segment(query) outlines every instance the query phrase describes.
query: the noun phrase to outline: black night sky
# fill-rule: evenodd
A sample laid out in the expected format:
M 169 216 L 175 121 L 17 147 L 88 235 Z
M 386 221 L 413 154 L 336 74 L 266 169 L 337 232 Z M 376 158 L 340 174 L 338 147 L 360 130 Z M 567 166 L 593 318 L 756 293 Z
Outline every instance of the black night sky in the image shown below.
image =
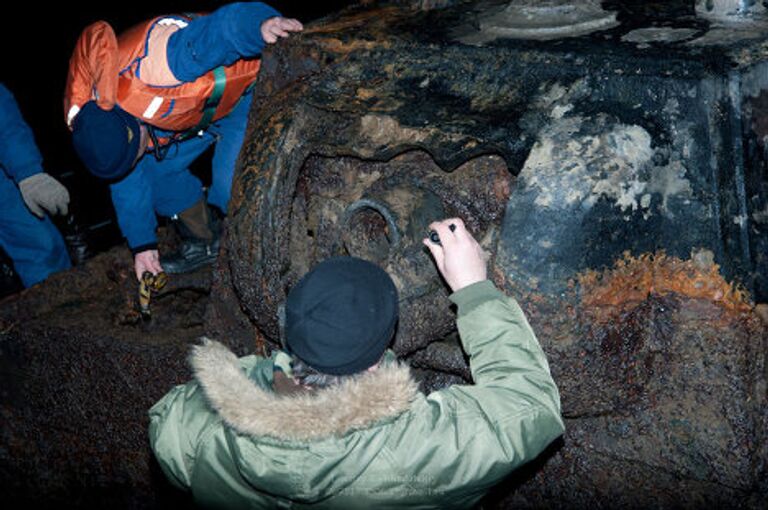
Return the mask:
M 113 213 L 108 191 L 104 185 L 87 175 L 72 149 L 68 131 L 64 123 L 62 101 L 69 58 L 80 31 L 89 24 L 98 20 L 108 21 L 118 33 L 145 19 L 158 15 L 181 12 L 209 12 L 226 3 L 222 1 L 178 0 L 134 0 L 123 2 L 108 0 L 99 3 L 85 2 L 40 3 L 21 0 L 10 7 L 6 4 L 1 22 L 0 41 L 3 52 L 0 79 L 15 95 L 24 117 L 33 130 L 38 146 L 44 156 L 44 168 L 68 187 L 71 195 L 71 208 L 78 222 L 90 227 L 97 226 L 90 233 L 95 249 L 105 248 L 121 239 L 112 220 Z M 337 0 L 310 3 L 297 0 L 267 2 L 289 17 L 295 17 L 305 23 L 328 14 L 354 2 Z M 61 220 L 54 218 L 58 225 Z

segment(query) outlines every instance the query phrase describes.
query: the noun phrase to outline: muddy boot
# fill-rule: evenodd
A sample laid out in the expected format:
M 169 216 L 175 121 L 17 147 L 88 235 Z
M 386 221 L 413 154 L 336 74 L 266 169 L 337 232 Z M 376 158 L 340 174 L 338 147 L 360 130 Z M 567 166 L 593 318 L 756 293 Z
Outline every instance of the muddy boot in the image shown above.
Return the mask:
M 203 199 L 184 211 L 172 219 L 181 239 L 181 245 L 177 251 L 161 257 L 160 262 L 165 272 L 175 274 L 189 272 L 211 263 L 216 259 L 219 249 L 219 227 L 217 219 Z

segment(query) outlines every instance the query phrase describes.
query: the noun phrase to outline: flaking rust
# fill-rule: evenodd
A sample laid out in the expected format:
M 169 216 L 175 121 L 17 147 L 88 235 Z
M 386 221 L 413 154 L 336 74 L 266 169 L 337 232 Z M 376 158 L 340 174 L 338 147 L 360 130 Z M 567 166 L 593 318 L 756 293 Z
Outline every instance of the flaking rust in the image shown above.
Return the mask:
M 351 254 L 372 260 L 390 272 L 402 296 L 396 353 L 418 367 L 426 389 L 470 376 L 457 341 L 443 339 L 453 326 L 446 289 L 420 244 L 430 217 L 459 215 L 489 252 L 492 280 L 522 305 L 550 361 L 568 422 L 565 439 L 516 481 L 504 485 L 488 508 L 718 506 L 741 500 L 748 509 L 767 494 L 764 484 L 766 457 L 765 326 L 754 314 L 768 294 L 768 237 L 764 228 L 767 204 L 765 135 L 759 120 L 768 116 L 767 102 L 752 99 L 768 88 L 763 38 L 744 26 L 721 27 L 705 42 L 710 23 L 696 17 L 692 4 L 609 2 L 620 25 L 573 37 L 545 41 L 496 36 L 481 43 L 476 36 L 487 26 L 494 2 L 414 2 L 424 9 L 439 4 L 449 8 L 424 11 L 353 7 L 275 48 L 262 70 L 240 174 L 235 178 L 228 255 L 220 268 L 231 281 L 242 310 L 274 346 L 278 334 L 273 310 L 300 276 L 327 255 Z
M 587 270 L 576 277 L 581 290 L 581 306 L 588 308 L 610 307 L 617 308 L 626 308 L 646 300 L 650 295 L 667 296 L 672 294 L 691 299 L 701 299 L 710 301 L 730 311 L 744 313 L 750 311 L 754 306 L 747 292 L 739 285 L 728 281 L 721 275 L 719 266 L 713 262 L 711 255 L 705 251 L 695 253 L 692 258 L 685 260 L 670 256 L 662 251 L 655 253 L 646 253 L 635 257 L 626 252 L 621 259 L 617 260 L 613 268 L 602 271 Z
M 396 352 L 413 366 L 425 390 L 465 381 L 471 376 L 455 333 L 448 294 L 421 242 L 430 220 L 460 215 L 490 255 L 491 278 L 522 306 L 545 352 L 561 394 L 567 433 L 542 456 L 502 484 L 483 508 L 764 508 L 768 493 L 768 408 L 765 323 L 757 318 L 768 298 L 768 193 L 764 120 L 768 115 L 765 32 L 722 25 L 701 44 L 709 26 L 684 2 L 603 2 L 619 10 L 621 26 L 569 39 L 542 41 L 498 38 L 478 45 L 462 44 L 460 37 L 478 29 L 477 16 L 486 3 L 424 0 L 414 9 L 353 7 L 266 50 L 235 180 L 219 260 L 213 274 L 177 276 L 154 298 L 151 323 L 112 321 L 115 312 L 135 305 L 136 289 L 128 250 L 58 276 L 0 305 L 0 386 L 3 390 L 0 471 L 12 497 L 5 506 L 179 507 L 178 493 L 163 501 L 168 482 L 151 467 L 146 441 L 147 409 L 171 387 L 190 378 L 184 359 L 191 341 L 204 334 L 229 343 L 238 354 L 266 353 L 279 342 L 275 311 L 289 289 L 313 264 L 331 255 L 356 254 L 377 261 L 391 273 L 402 295 Z M 659 26 L 676 33 L 659 37 Z

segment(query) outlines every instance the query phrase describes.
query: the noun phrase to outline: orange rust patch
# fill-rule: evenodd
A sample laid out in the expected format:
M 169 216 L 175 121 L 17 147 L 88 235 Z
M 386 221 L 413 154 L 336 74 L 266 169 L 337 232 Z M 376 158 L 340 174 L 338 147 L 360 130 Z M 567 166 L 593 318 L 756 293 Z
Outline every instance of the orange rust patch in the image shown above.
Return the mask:
M 635 258 L 625 251 L 622 258 L 616 262 L 614 268 L 600 272 L 590 270 L 576 277 L 582 289 L 582 304 L 587 307 L 596 306 L 621 306 L 631 302 L 638 302 L 644 300 L 651 294 L 661 295 L 676 294 L 692 298 L 706 299 L 732 311 L 746 312 L 752 308 L 748 293 L 740 287 L 726 281 L 719 272 L 719 265 L 713 263 L 704 265 L 694 259 L 684 260 L 668 256 L 663 252 L 644 254 Z
M 755 311 L 758 316 L 763 322 L 768 327 L 768 304 L 762 303 L 755 306 Z
M 497 175 L 493 182 L 493 187 L 494 195 L 497 201 L 502 202 L 506 202 L 511 194 L 511 190 L 510 179 L 505 175 L 501 174 Z
M 367 100 L 372 98 L 376 96 L 376 91 L 372 89 L 368 88 L 359 87 L 356 92 L 357 98 L 363 100 Z
M 258 356 L 267 357 L 270 355 L 270 351 L 268 343 L 265 336 L 256 328 L 254 331 L 254 340 L 255 352 Z

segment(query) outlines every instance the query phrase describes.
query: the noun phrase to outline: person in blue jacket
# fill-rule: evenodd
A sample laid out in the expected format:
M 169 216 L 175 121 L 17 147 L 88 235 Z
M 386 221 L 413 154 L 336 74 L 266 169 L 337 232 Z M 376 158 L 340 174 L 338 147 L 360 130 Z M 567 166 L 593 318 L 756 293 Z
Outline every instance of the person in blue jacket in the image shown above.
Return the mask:
M 117 38 L 108 23 L 98 22 L 84 29 L 72 56 L 65 99 L 65 111 L 76 151 L 92 174 L 110 181 L 110 189 L 120 227 L 134 255 L 134 270 L 139 280 L 145 272 L 185 273 L 214 261 L 218 251 L 217 214 L 226 214 L 236 160 L 243 142 L 261 52 L 265 46 L 304 28 L 298 20 L 285 18 L 270 6 L 257 2 L 228 4 L 205 16 L 171 15 L 150 19 Z M 157 215 L 173 219 L 183 242 L 177 252 L 160 257 L 156 239 Z M 189 172 L 189 166 L 213 145 L 212 182 L 206 196 L 200 180 Z
M 46 211 L 51 214 L 67 214 L 69 199 L 68 191 L 63 185 L 44 171 L 40 151 L 36 145 L 32 131 L 23 118 L 13 95 L 4 85 L 0 83 L 0 170 L 0 244 L 13 262 L 14 268 L 26 288 L 45 279 L 54 272 L 68 269 L 71 265 L 65 242 L 56 227 L 46 215 Z

